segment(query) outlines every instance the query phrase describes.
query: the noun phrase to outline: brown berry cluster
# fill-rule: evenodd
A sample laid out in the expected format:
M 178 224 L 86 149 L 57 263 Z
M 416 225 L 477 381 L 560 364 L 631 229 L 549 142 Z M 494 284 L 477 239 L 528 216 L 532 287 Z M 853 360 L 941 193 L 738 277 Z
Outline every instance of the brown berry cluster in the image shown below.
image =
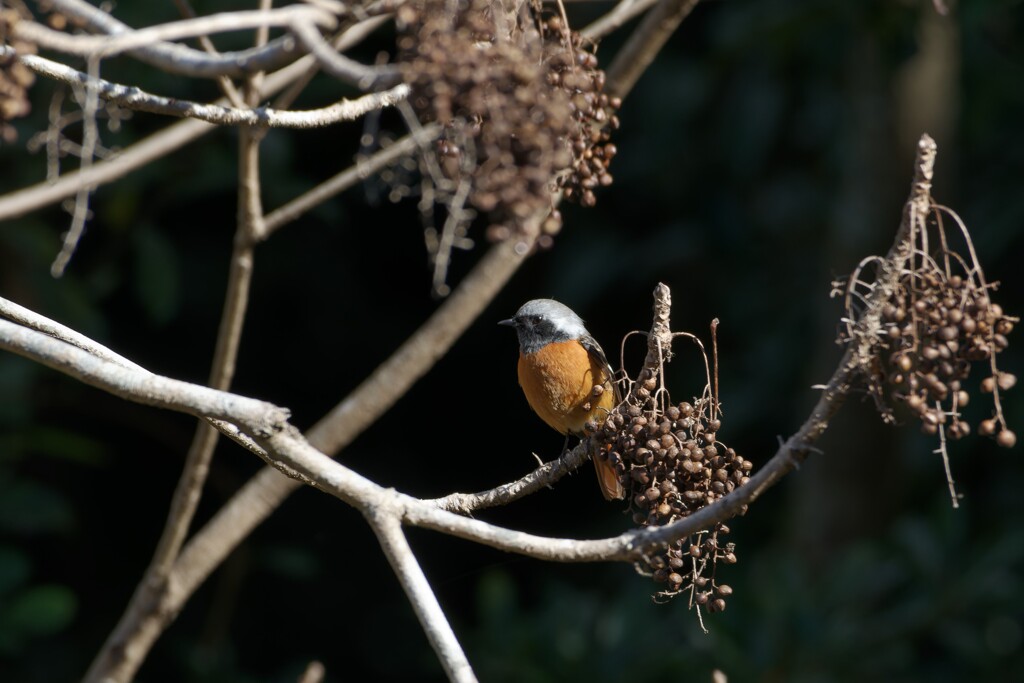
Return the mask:
M 920 420 L 925 434 L 936 434 L 941 424 L 950 438 L 959 439 L 971 433 L 970 425 L 960 416 L 960 409 L 968 404 L 970 397 L 964 383 L 968 378 L 974 361 L 987 361 L 1008 346 L 1007 334 L 1013 329 L 1013 320 L 1006 316 L 999 305 L 991 301 L 986 291 L 957 275 L 947 278 L 940 272 L 928 272 L 921 278 L 915 277 L 904 284 L 914 283 L 914 288 L 901 287 L 896 301 L 885 304 L 881 313 L 889 352 L 884 365 L 884 376 L 892 397 L 903 402 Z M 995 419 L 991 418 L 980 423 L 978 432 L 983 435 L 995 435 L 998 445 L 1012 448 L 1017 438 L 1009 428 L 999 428 Z M 996 371 L 981 382 L 982 391 L 1009 390 L 1017 381 L 1012 373 Z
M 0 57 L 0 142 L 13 143 L 16 138 L 15 129 L 8 123 L 13 119 L 27 116 L 31 108 L 27 94 L 35 79 L 34 73 L 12 56 Z M 7 45 L 19 54 L 32 54 L 36 52 L 35 46 L 22 40 L 8 38 L 10 30 L 21 18 L 31 16 L 21 3 L 17 3 L 12 7 L 0 8 L 0 44 Z
M 689 515 L 747 483 L 754 465 L 717 439 L 722 422 L 710 396 L 665 407 L 659 401 L 655 375 L 645 368 L 639 375 L 639 385 L 626 401 L 609 414 L 602 424 L 594 424 L 589 441 L 592 457 L 610 462 L 615 467 L 626 490 L 634 522 L 642 526 L 665 525 Z M 725 524 L 719 524 L 712 529 L 678 541 L 643 558 L 636 569 L 665 587 L 655 594 L 656 599 L 670 598 L 688 591 L 691 603 L 713 612 L 725 609 L 725 599 L 733 592 L 730 586 L 715 582 L 715 568 L 719 561 L 729 564 L 736 563 L 735 544 L 723 540 L 730 530 Z
M 956 440 L 969 435 L 972 428 L 960 412 L 971 400 L 969 377 L 975 363 L 981 363 L 989 373 L 980 384 L 981 392 L 993 395 L 994 413 L 978 424 L 978 434 L 993 437 L 998 445 L 1009 448 L 1016 444 L 1016 434 L 1005 424 L 998 392 L 1010 390 L 1016 383 L 1016 376 L 997 369 L 996 356 L 1009 346 L 1008 336 L 1018 319 L 1006 315 L 1001 306 L 990 299 L 994 284 L 985 284 L 979 267 L 968 267 L 966 259 L 945 247 L 942 252 L 930 256 L 925 249 L 927 243 L 919 234 L 914 256 L 898 269 L 899 277 L 888 300 L 880 303 L 880 326 L 871 335 L 868 346 L 872 349 L 869 361 L 862 364 L 868 375 L 868 387 L 887 421 L 895 421 L 891 406 L 902 404 L 919 420 L 924 434 L 938 434 Z M 848 294 L 859 286 L 869 301 L 874 286 L 859 281 L 859 272 L 847 286 L 847 306 L 851 321 L 857 318 L 857 311 L 850 311 L 852 298 Z M 856 339 L 861 334 L 850 329 L 845 339 Z
M 580 48 L 580 39 L 551 18 L 538 24 L 536 9 L 526 8 L 519 14 L 494 17 L 495 5 L 485 0 L 429 0 L 424 3 L 402 5 L 398 11 L 399 47 L 405 80 L 413 90 L 409 101 L 420 120 L 441 122 L 445 129 L 436 144 L 439 171 L 452 182 L 469 182 L 468 204 L 489 216 L 488 238 L 498 241 L 522 232 L 529 218 L 551 208 L 551 191 L 560 186 L 584 204 L 593 204 L 593 188 L 612 182 L 606 167 L 616 149 L 608 143 L 608 131 L 619 124 L 613 112 L 618 103 L 600 92 L 605 80 L 592 54 Z M 561 226 L 561 215 L 553 210 L 542 225 L 541 246 L 549 245 Z
M 595 188 L 612 184 L 613 180 L 608 168 L 618 149 L 610 141 L 611 132 L 619 128 L 617 112 L 621 105 L 621 99 L 604 94 L 605 73 L 599 69 L 596 55 L 582 46 L 582 37 L 576 32 L 568 30 L 561 17 L 556 15 L 548 18 L 541 23 L 541 34 L 544 38 L 545 60 L 548 70 L 546 77 L 551 88 L 561 88 L 569 95 L 572 114 L 577 124 L 569 135 L 568 143 L 572 151 L 572 166 L 558 176 L 558 186 L 563 188 L 565 198 L 589 207 L 596 204 Z

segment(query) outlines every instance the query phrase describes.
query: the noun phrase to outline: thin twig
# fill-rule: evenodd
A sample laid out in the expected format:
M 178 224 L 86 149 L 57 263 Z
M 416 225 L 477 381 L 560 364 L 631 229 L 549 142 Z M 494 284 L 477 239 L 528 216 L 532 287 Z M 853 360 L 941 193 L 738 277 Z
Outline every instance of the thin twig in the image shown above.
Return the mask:
M 423 128 L 421 132 L 411 133 L 368 158 L 360 161 L 277 209 L 266 215 L 264 223 L 265 232 L 260 239 L 266 239 L 282 226 L 296 219 L 306 212 L 400 159 L 414 152 L 422 143 L 417 139 L 417 135 L 426 135 L 431 140 L 441 128 L 435 124 Z
M 544 463 L 530 473 L 515 481 L 487 490 L 475 493 L 452 493 L 440 498 L 423 500 L 434 505 L 441 509 L 464 514 L 483 509 L 506 505 L 550 486 L 588 461 L 588 451 L 581 443 L 557 459 Z
M 83 140 L 82 144 L 80 169 L 85 176 L 93 164 L 93 158 L 98 139 L 98 130 L 96 116 L 99 98 L 96 83 L 98 79 L 99 59 L 91 57 L 88 61 L 89 73 L 85 84 L 76 88 L 79 92 L 79 99 L 83 115 Z M 66 267 L 75 251 L 85 228 L 86 221 L 89 216 L 89 200 L 92 188 L 82 182 L 77 190 L 75 199 L 71 225 L 64 235 L 61 248 L 51 267 L 51 275 L 56 278 L 62 276 Z

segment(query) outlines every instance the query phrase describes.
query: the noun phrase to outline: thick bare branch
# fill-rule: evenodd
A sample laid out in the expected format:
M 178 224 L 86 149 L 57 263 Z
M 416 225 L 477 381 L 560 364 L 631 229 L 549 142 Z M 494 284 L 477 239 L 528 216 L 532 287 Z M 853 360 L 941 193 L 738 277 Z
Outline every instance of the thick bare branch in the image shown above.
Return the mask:
M 123 398 L 145 404 L 223 420 L 242 425 L 250 432 L 270 432 L 287 423 L 288 411 L 268 403 L 128 368 L 99 358 L 83 350 L 38 331 L 0 319 L 0 347 L 26 357 Z

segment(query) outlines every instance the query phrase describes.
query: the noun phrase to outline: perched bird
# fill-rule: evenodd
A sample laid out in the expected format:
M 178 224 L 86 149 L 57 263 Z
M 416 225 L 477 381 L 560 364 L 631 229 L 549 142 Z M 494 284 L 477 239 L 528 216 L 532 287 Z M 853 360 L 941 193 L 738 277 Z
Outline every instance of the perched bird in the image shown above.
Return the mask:
M 613 372 L 602 349 L 586 329 L 581 318 L 563 303 L 549 299 L 537 299 L 526 302 L 512 318 L 498 323 L 516 328 L 520 347 L 518 378 L 529 405 L 543 421 L 563 435 L 583 436 L 585 423 L 592 419 L 600 422 L 620 401 L 618 389 L 612 379 Z M 609 463 L 594 459 L 601 493 L 609 500 L 624 498 L 624 490 L 613 467 Z

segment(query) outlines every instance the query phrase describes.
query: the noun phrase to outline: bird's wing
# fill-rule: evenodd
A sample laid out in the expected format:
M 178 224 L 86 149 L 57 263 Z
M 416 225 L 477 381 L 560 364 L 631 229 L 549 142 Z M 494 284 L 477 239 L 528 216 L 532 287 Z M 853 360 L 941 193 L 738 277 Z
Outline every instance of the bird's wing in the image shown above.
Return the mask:
M 614 379 L 614 372 L 602 348 L 596 340 L 591 335 L 586 335 L 579 339 L 580 344 L 585 348 L 594 362 L 605 368 L 608 381 L 611 385 L 614 393 L 616 406 L 621 401 L 621 397 L 618 385 Z

